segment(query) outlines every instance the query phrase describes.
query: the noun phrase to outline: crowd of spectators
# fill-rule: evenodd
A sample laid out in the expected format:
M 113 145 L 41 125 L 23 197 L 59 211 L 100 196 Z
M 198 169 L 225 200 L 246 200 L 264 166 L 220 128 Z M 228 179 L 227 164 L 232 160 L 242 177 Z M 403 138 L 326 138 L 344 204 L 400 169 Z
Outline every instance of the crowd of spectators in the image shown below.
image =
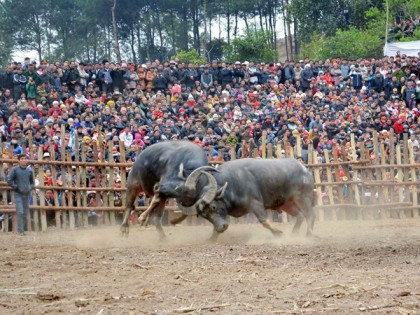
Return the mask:
M 91 64 L 72 61 L 49 63 L 44 59 L 39 66 L 27 58 L 24 63 L 12 62 L 0 76 L 0 137 L 6 148 L 13 146 L 13 154 L 30 153 L 27 134 L 32 133 L 32 143 L 36 157 L 36 147 L 42 146 L 45 155 L 49 155 L 49 147 L 54 146 L 55 160 L 61 159 L 59 147 L 63 146 L 74 155 L 77 144 L 83 142 L 89 147 L 100 138 L 113 143 L 112 153 L 118 158 L 120 140 L 124 143 L 127 160 L 134 160 L 138 151 L 158 142 L 179 139 L 189 139 L 206 149 L 215 148 L 207 154 L 216 155 L 223 151 L 225 160 L 229 160 L 232 146 L 240 156 L 243 139 L 252 146 L 261 146 L 262 132 L 266 133 L 266 143 L 286 142 L 295 147 L 297 134 L 301 136 L 303 152 L 311 145 L 319 151 L 349 144 L 351 132 L 355 135 L 356 141 L 363 143 L 371 140 L 373 131 L 380 132 L 380 140 L 389 146 L 388 134 L 392 129 L 400 139 L 407 132 L 415 148 L 419 149 L 420 120 L 420 56 L 410 57 L 398 53 L 394 58 L 347 60 L 340 58 L 322 61 L 302 60 L 270 64 L 239 61 L 233 63 L 215 61 L 205 64 L 185 64 L 176 60 L 151 62 L 137 65 L 128 62 L 112 63 L 105 60 L 101 63 Z M 61 125 L 65 125 L 65 134 L 61 134 Z M 89 149 L 88 159 L 94 160 Z

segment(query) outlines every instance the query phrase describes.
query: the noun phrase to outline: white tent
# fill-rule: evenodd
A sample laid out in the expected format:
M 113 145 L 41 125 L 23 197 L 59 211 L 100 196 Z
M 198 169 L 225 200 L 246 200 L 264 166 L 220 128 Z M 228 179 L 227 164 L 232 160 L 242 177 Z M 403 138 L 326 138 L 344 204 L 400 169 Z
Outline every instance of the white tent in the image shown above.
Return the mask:
M 413 56 L 411 57 L 417 56 L 420 51 L 420 41 L 413 41 L 411 42 L 406 42 L 390 43 L 386 43 L 384 47 L 384 56 L 395 56 L 398 50 L 402 54 L 404 54 L 408 56 Z

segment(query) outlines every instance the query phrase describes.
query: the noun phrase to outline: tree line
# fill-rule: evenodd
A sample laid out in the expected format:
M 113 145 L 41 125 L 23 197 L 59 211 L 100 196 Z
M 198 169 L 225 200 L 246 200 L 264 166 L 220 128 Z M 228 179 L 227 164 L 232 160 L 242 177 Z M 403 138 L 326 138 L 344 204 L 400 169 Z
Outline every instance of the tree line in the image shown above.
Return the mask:
M 315 0 L 138 0 L 41 0 L 34 1 L 19 0 L 0 0 L 0 64 L 9 63 L 13 50 L 37 50 L 39 59 L 58 60 L 78 59 L 88 62 L 97 62 L 104 58 L 121 59 L 128 59 L 136 63 L 157 59 L 168 59 L 181 51 L 195 50 L 199 56 L 207 60 L 227 57 L 245 57 L 252 54 L 256 44 L 263 49 L 279 51 L 279 38 L 285 38 L 280 44 L 286 48 L 284 59 L 289 59 L 306 51 L 312 52 L 306 45 L 317 39 L 336 36 L 337 31 L 365 31 L 373 20 L 366 12 L 377 9 L 376 20 L 382 19 L 385 11 L 385 0 L 335 0 L 331 1 Z M 419 6 L 419 1 L 403 0 L 388 0 L 392 16 L 403 13 L 414 16 Z M 242 33 L 254 40 L 255 34 L 264 35 L 260 42 L 249 40 L 244 43 L 238 42 Z M 267 53 L 268 58 L 276 58 L 274 54 Z M 247 46 L 239 54 L 241 44 Z M 220 30 L 212 25 L 221 25 Z M 244 24 L 244 32 L 240 29 Z

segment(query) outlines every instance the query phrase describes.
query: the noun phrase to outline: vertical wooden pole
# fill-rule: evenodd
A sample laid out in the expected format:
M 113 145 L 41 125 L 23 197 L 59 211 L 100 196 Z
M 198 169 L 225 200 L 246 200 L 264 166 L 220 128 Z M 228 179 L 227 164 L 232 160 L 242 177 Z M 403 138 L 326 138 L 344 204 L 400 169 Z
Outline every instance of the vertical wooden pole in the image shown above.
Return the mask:
M 51 165 L 52 182 L 52 186 L 56 187 L 57 185 L 57 169 L 56 171 L 57 166 L 55 165 Z M 57 210 L 54 211 L 56 227 L 61 229 L 61 211 Z M 59 206 L 58 192 L 54 188 L 53 192 L 54 198 L 54 204 L 55 206 Z M 55 153 L 53 148 L 51 145 L 50 150 L 50 156 L 51 161 L 55 161 Z
M 77 162 L 81 161 L 81 142 L 79 142 L 76 132 L 74 136 L 75 138 L 75 145 L 74 160 Z M 76 170 L 76 174 L 75 187 L 80 187 L 81 181 L 81 167 L 77 166 Z M 75 212 L 75 220 L 77 215 L 77 222 L 75 222 L 75 226 L 82 226 L 83 222 L 83 220 L 82 216 L 80 212 Z M 81 193 L 77 190 L 73 195 L 76 199 L 76 205 L 77 207 L 81 207 Z
M 70 188 L 71 187 L 75 187 L 78 185 L 74 182 L 73 177 L 73 173 L 77 173 L 78 171 L 77 167 L 74 168 L 75 172 L 73 172 L 73 168 L 72 163 L 71 154 L 70 152 L 66 154 L 66 159 L 68 163 L 67 168 L 68 175 L 67 182 Z M 76 225 L 75 220 L 75 214 L 74 210 L 70 210 L 68 211 L 69 217 L 69 229 L 74 230 Z M 67 196 L 68 204 L 69 206 L 73 207 L 74 203 L 74 198 L 77 198 L 77 194 L 73 191 L 70 190 L 66 192 Z M 76 179 L 77 181 L 77 175 L 76 177 L 75 181 Z
M 273 158 L 273 147 L 272 143 L 269 143 L 267 146 L 267 154 L 266 158 L 271 159 Z
M 109 170 L 109 174 L 108 187 L 114 187 L 114 168 L 110 166 Z M 109 163 L 114 163 L 113 153 L 112 148 L 113 150 L 113 145 L 112 141 L 108 141 L 108 150 L 109 154 L 108 159 Z M 109 204 L 112 208 L 114 205 L 115 197 L 114 192 L 111 191 L 109 195 Z M 116 224 L 115 216 L 115 212 L 111 210 L 110 215 L 110 222 L 111 226 Z
M 44 189 L 39 189 L 40 206 L 44 208 L 40 210 L 41 224 L 41 231 L 46 231 L 47 229 L 47 222 L 45 206 L 45 194 Z M 39 172 L 38 176 L 39 180 L 41 186 L 44 186 L 44 175 L 43 166 L 41 163 L 39 167 Z M 41 147 L 39 147 L 38 152 L 38 160 L 41 161 L 43 160 L 43 152 Z
M 296 136 L 296 152 L 297 156 L 301 157 L 302 155 L 302 142 L 301 137 L 299 132 Z
M 126 187 L 126 183 L 127 173 L 126 167 L 122 167 L 119 169 L 119 173 L 121 177 L 121 184 L 120 182 L 121 187 Z M 121 141 L 120 144 L 120 161 L 121 163 L 125 163 L 126 161 L 126 153 L 124 145 L 123 146 Z M 123 205 L 125 210 L 126 200 L 126 192 L 125 190 L 121 192 L 120 193 L 121 195 L 122 207 Z
M 388 186 L 382 186 L 380 197 L 380 200 L 385 203 L 389 202 L 389 199 Z M 382 166 L 386 165 L 386 160 L 385 147 L 383 143 L 380 146 L 381 157 L 380 158 L 380 165 Z M 386 168 L 381 167 L 380 171 L 380 173 L 378 169 L 377 176 L 377 180 L 385 180 L 387 179 L 386 172 Z M 385 219 L 389 217 L 389 210 L 384 209 L 380 209 L 380 218 Z
M 4 213 L 4 218 L 3 225 L 2 229 L 6 232 L 8 232 L 9 228 L 9 221 L 8 217 L 9 217 L 8 213 Z M 2 189 L 1 191 L 2 199 L 2 205 L 6 206 L 8 204 L 7 195 L 7 191 L 6 189 Z M 3 163 L 1 161 L 0 164 L 0 180 L 2 180 L 6 181 L 6 176 Z M 3 158 L 3 146 L 1 142 L 0 143 L 0 159 Z M 0 206 L 1 208 L 1 204 Z
M 390 167 L 389 171 L 390 175 L 390 180 L 393 181 L 395 180 L 395 174 L 394 170 L 395 162 L 395 141 L 394 132 L 392 128 L 390 131 L 389 141 L 390 139 L 390 156 L 389 154 L 390 162 Z M 395 191 L 392 186 L 390 190 L 391 202 L 395 202 L 396 200 L 396 196 Z
M 396 146 L 396 151 L 397 165 L 400 166 L 402 163 L 401 147 L 399 143 Z M 402 168 L 398 166 L 396 177 L 398 183 L 402 183 L 404 180 L 404 174 Z M 400 203 L 404 202 L 404 193 L 403 188 L 400 184 L 398 187 L 398 195 L 399 201 Z M 399 215 L 400 219 L 405 217 L 405 212 L 403 211 L 399 211 Z
M 81 167 L 79 187 L 83 187 L 83 188 L 87 187 L 87 169 L 86 165 L 85 165 Z M 81 218 L 81 223 L 83 227 L 87 227 L 88 225 L 88 212 L 86 211 L 81 211 L 80 210 L 79 215 Z M 83 141 L 81 147 L 81 160 L 84 164 L 86 161 L 86 155 L 87 149 L 86 145 Z M 81 194 L 81 201 L 82 207 L 87 207 L 87 191 L 82 191 Z
M 266 131 L 263 131 L 262 136 L 261 153 L 261 155 L 262 159 L 266 159 L 266 142 L 267 136 Z
M 411 186 L 412 186 L 411 192 L 412 196 L 412 204 L 413 206 L 412 215 L 414 218 L 418 218 L 419 216 L 418 201 L 418 197 L 417 192 L 418 194 L 417 184 L 414 184 L 417 180 L 415 163 L 413 146 L 412 146 L 408 149 L 410 150 L 409 154 L 410 158 L 410 163 L 412 166 L 410 167 L 411 171 L 411 181 L 414 182 Z
M 317 196 L 318 201 L 317 203 L 320 207 L 318 215 L 318 217 L 320 221 L 324 221 L 324 211 L 322 197 L 322 190 L 320 185 L 321 183 L 320 171 L 319 168 L 321 166 L 315 165 L 318 164 L 318 156 L 317 151 L 314 150 L 313 153 L 314 174 L 315 184 L 316 184 Z
M 354 180 L 353 189 L 357 206 L 357 212 L 356 210 L 357 219 L 361 219 L 362 218 L 361 207 L 360 209 L 361 203 L 359 190 L 358 183 L 357 185 L 358 180 L 357 171 L 353 171 L 352 180 L 353 182 Z M 351 139 L 352 157 L 353 161 L 357 161 L 356 147 L 355 142 L 355 137 L 353 133 L 351 135 Z
M 329 203 L 330 205 L 334 205 L 335 204 L 333 194 L 333 187 L 330 185 L 327 186 L 327 191 L 329 199 Z M 327 177 L 328 183 L 333 183 L 334 181 L 332 177 L 331 167 L 330 166 L 326 166 Z M 336 208 L 331 208 L 332 220 L 335 221 L 337 220 Z M 329 153 L 327 149 L 324 149 L 324 155 L 327 163 L 329 163 Z M 341 189 L 341 183 L 337 183 L 337 189 Z M 337 182 L 340 179 L 339 176 Z

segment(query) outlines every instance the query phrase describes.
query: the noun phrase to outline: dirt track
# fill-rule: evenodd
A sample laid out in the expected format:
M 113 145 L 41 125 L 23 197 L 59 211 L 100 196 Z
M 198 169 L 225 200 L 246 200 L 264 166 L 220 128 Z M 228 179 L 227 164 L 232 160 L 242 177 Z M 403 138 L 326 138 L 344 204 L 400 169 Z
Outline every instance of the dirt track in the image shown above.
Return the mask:
M 164 243 L 159 242 L 156 231 L 152 228 L 134 227 L 128 239 L 121 239 L 117 227 L 96 228 L 74 231 L 50 231 L 46 233 L 30 233 L 25 237 L 0 233 L 0 314 L 174 314 L 179 313 L 204 314 L 420 314 L 420 219 L 381 221 L 349 221 L 316 223 L 315 231 L 322 239 L 310 240 L 290 237 L 290 225 L 280 224 L 286 235 L 281 239 L 274 239 L 270 233 L 258 225 L 231 225 L 215 245 L 205 242 L 211 233 L 211 226 L 190 227 L 186 226 L 164 227 L 170 239 Z

